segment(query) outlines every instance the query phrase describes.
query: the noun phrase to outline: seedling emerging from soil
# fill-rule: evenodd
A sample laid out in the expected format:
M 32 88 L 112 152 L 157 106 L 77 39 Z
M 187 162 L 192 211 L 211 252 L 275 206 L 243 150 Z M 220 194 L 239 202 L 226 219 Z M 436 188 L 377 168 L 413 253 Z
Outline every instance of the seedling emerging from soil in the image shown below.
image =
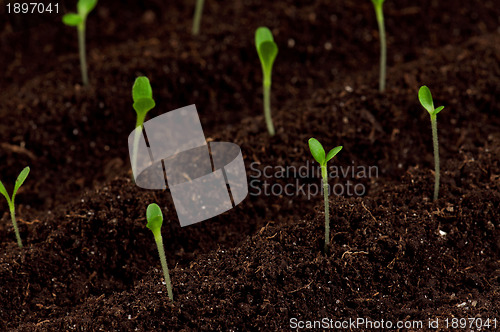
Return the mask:
M 194 14 L 192 30 L 192 34 L 194 35 L 198 35 L 200 28 L 200 24 L 203 10 L 204 0 L 197 0 Z
M 21 248 L 23 247 L 19 231 L 16 220 L 15 213 L 15 197 L 17 193 L 18 189 L 19 189 L 26 179 L 30 171 L 30 167 L 25 167 L 18 176 L 15 185 L 14 189 L 12 193 L 12 197 L 9 196 L 2 182 L 0 180 L 0 192 L 6 199 L 9 207 L 11 218 L 14 228 L 18 246 Z
M 151 109 L 155 107 L 155 103 L 153 99 L 152 90 L 150 83 L 148 78 L 144 76 L 139 76 L 135 81 L 132 90 L 133 103 L 133 107 L 137 113 L 136 128 L 140 127 L 142 128 L 146 115 Z M 140 137 L 141 137 L 140 131 L 136 130 L 134 137 L 132 159 L 132 166 L 134 171 L 136 169 L 137 157 L 137 151 Z
M 85 41 L 85 31 L 86 19 L 89 13 L 93 10 L 97 3 L 97 0 L 79 0 L 77 4 L 77 13 L 69 13 L 64 15 L 62 19 L 63 23 L 69 26 L 76 26 L 78 33 L 79 53 L 80 59 L 82 80 L 84 85 L 87 86 L 88 84 L 88 77 L 86 60 Z
M 386 40 L 384 20 L 383 11 L 383 4 L 385 0 L 371 0 L 374 6 L 376 14 L 376 18 L 378 23 L 380 42 L 380 63 L 379 86 L 379 91 L 382 92 L 385 90 L 386 78 L 386 52 L 387 54 L 386 45 Z
M 315 160 L 320 164 L 323 183 L 324 200 L 325 212 L 325 253 L 329 244 L 329 235 L 330 231 L 329 222 L 329 206 L 328 195 L 329 191 L 328 186 L 328 181 L 327 162 L 336 156 L 341 150 L 343 146 L 338 146 L 329 151 L 327 155 L 322 145 L 318 140 L 314 138 L 310 138 L 308 142 L 311 153 Z
M 278 48 L 273 38 L 271 31 L 266 27 L 260 27 L 256 30 L 255 37 L 255 43 L 262 67 L 263 75 L 263 88 L 264 110 L 265 119 L 270 136 L 274 136 L 275 132 L 271 116 L 270 98 L 271 86 L 271 77 L 273 64 L 278 52 Z
M 161 228 L 163 221 L 163 216 L 160 208 L 157 204 L 153 203 L 148 205 L 146 215 L 148 221 L 147 226 L 153 233 L 158 250 L 165 280 L 167 287 L 168 294 L 169 298 L 173 301 L 173 296 L 171 283 L 165 254 L 161 232 Z
M 435 109 L 434 107 L 432 95 L 428 87 L 423 85 L 419 90 L 418 97 L 422 106 L 427 110 L 430 115 L 433 141 L 434 158 L 435 166 L 435 176 L 434 195 L 433 199 L 437 201 L 439 191 L 440 171 L 439 148 L 438 142 L 437 125 L 437 115 L 445 106 L 440 106 Z

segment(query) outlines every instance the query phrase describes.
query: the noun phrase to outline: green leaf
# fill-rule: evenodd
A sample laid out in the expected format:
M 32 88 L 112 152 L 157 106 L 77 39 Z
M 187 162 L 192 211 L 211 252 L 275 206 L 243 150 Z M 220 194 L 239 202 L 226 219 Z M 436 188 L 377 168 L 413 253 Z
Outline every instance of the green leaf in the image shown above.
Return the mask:
M 148 222 L 147 224 L 147 228 L 148 228 L 154 233 L 159 232 L 161 228 L 163 220 L 163 216 L 160 207 L 155 203 L 148 205 L 146 213 L 146 217 Z
M 155 103 L 153 99 L 147 98 L 140 98 L 134 102 L 133 107 L 139 115 L 140 114 L 145 114 L 146 113 L 150 110 L 155 107 Z
M 321 165 L 322 165 L 326 164 L 325 159 L 325 151 L 323 147 L 320 142 L 316 139 L 314 138 L 310 138 L 308 142 L 311 153 L 315 160 Z
M 333 158 L 341 151 L 343 147 L 342 146 L 338 146 L 329 151 L 326 157 L 325 163 L 329 161 Z
M 1 181 L 0 182 L 0 192 L 6 199 L 10 207 L 11 203 L 10 196 L 8 194 L 6 189 Z
M 77 9 L 79 14 L 85 17 L 86 16 L 94 9 L 97 3 L 97 0 L 79 0 L 77 4 Z
M 77 26 L 83 22 L 83 21 L 82 17 L 78 14 L 74 13 L 67 13 L 69 14 L 65 14 L 62 18 L 63 23 L 69 26 Z
M 271 75 L 273 63 L 278 53 L 278 48 L 273 38 L 271 31 L 266 27 L 260 27 L 256 30 L 255 37 L 255 41 L 256 47 L 262 67 L 265 77 L 265 79 L 269 79 Z
M 30 167 L 25 167 L 21 172 L 18 177 L 15 183 L 15 185 L 12 196 L 12 200 L 14 200 L 15 194 L 16 196 L 18 190 L 22 185 L 26 179 L 30 171 Z
M 423 86 L 419 89 L 418 96 L 419 100 L 422 106 L 431 114 L 434 112 L 434 106 L 431 92 L 427 86 Z
M 139 76 L 141 77 L 137 77 L 134 83 L 132 90 L 132 95 L 134 102 L 142 98 L 147 98 L 152 99 L 153 95 L 152 90 L 149 79 L 148 78 L 144 76 Z
M 435 115 L 439 113 L 443 108 L 444 110 L 444 106 L 439 106 L 439 107 L 435 109 L 434 114 Z
M 262 66 L 264 72 L 268 79 L 271 75 L 272 69 L 274 61 L 278 53 L 278 48 L 276 44 L 272 41 L 266 41 L 261 43 L 259 47 L 259 56 Z
M 270 30 L 266 27 L 260 27 L 256 30 L 255 35 L 255 44 L 258 50 L 260 44 L 266 41 L 270 41 L 274 42 L 274 39 L 272 34 Z
M 144 119 L 148 111 L 155 107 L 155 103 L 152 97 L 153 95 L 151 86 L 148 78 L 144 76 L 139 76 L 135 81 L 132 90 L 132 95 L 134 102 L 133 107 L 139 116 Z

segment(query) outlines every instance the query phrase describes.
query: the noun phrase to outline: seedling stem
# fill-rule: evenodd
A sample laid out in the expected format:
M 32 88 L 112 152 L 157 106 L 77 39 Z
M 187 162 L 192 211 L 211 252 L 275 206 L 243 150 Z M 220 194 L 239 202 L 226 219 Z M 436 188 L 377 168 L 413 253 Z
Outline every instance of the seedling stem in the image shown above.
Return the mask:
M 82 81 L 85 86 L 89 85 L 88 84 L 88 75 L 86 59 L 85 37 L 85 27 L 81 23 L 77 28 L 78 33 L 79 53 L 81 68 Z
M 438 199 L 439 188 L 440 184 L 440 171 L 439 148 L 438 142 L 437 125 L 437 120 L 436 115 L 431 115 L 431 124 L 433 140 L 434 161 L 435 165 L 435 175 L 434 194 L 433 199 L 436 200 Z
M 11 218 L 15 232 L 16 239 L 18 244 L 19 248 L 22 248 L 23 246 L 18 227 L 15 214 L 15 208 L 13 204 L 10 206 L 9 207 Z
M 158 250 L 165 281 L 167 288 L 168 296 L 172 302 L 173 300 L 173 295 L 169 272 L 167 264 L 161 232 L 161 228 L 163 221 L 163 216 L 161 210 L 158 205 L 153 203 L 148 206 L 146 214 L 148 222 L 147 226 L 153 233 L 154 237 Z
M 341 150 L 343 146 L 338 146 L 329 151 L 328 154 L 325 154 L 325 150 L 319 141 L 314 138 L 310 138 L 308 142 L 311 153 L 315 160 L 319 163 L 321 167 L 321 171 L 323 186 L 324 197 L 325 215 L 325 244 L 324 249 L 326 254 L 330 240 L 330 225 L 329 206 L 328 193 L 329 195 L 328 177 L 327 166 L 327 162 L 336 156 Z
M 433 199 L 436 200 L 438 199 L 440 179 L 440 168 L 439 149 L 437 127 L 437 115 L 445 106 L 441 106 L 437 108 L 434 108 L 433 100 L 431 92 L 427 86 L 423 86 L 419 89 L 418 96 L 419 100 L 421 104 L 428 112 L 430 116 L 431 122 L 432 135 L 433 143 L 434 159 L 435 167 L 435 175 L 434 194 Z
M 167 264 L 161 232 L 156 232 L 158 233 L 154 233 L 154 236 L 155 240 L 158 250 L 164 277 L 167 287 L 167 292 L 169 297 L 173 302 L 173 295 L 170 277 L 169 274 L 169 270 Z
M 84 86 L 88 86 L 88 76 L 86 58 L 85 42 L 85 38 L 86 20 L 88 15 L 95 7 L 97 3 L 97 0 L 78 0 L 77 5 L 77 13 L 69 13 L 64 15 L 62 19 L 63 23 L 69 26 L 74 26 L 77 28 L 79 49 L 80 64 L 82 79 Z
M 25 167 L 18 176 L 16 180 L 14 188 L 12 193 L 12 197 L 10 197 L 5 188 L 2 182 L 0 180 L 0 192 L 6 199 L 8 204 L 11 217 L 11 221 L 12 221 L 17 241 L 19 248 L 23 247 L 21 238 L 16 219 L 15 212 L 15 198 L 18 190 L 26 179 L 30 171 L 30 167 Z
M 321 167 L 322 178 L 323 184 L 324 202 L 325 212 L 325 253 L 330 240 L 330 226 L 329 205 L 329 201 L 328 197 L 329 191 L 328 181 L 327 170 L 326 165 Z
M 203 10 L 204 0 L 197 0 L 196 3 L 195 11 L 193 21 L 192 33 L 193 35 L 197 35 L 199 34 L 201 19 Z
M 377 22 L 378 23 L 380 42 L 380 62 L 379 85 L 379 91 L 381 92 L 385 91 L 386 79 L 386 62 L 387 54 L 385 26 L 384 21 L 383 8 L 383 4 L 385 0 L 372 0 L 375 9 Z
M 270 102 L 272 69 L 274 61 L 278 52 L 278 48 L 273 38 L 271 31 L 266 27 L 259 27 L 255 33 L 255 43 L 261 64 L 263 75 L 263 106 L 265 119 L 268 131 L 271 136 L 275 135 L 275 131 L 271 115 L 271 107 Z
M 266 84 L 266 82 L 264 82 L 263 87 L 263 91 L 264 111 L 265 119 L 268 131 L 271 136 L 275 135 L 275 131 L 271 115 L 270 95 L 271 91 L 271 85 L 270 83 Z
M 145 118 L 147 114 L 151 109 L 155 107 L 155 103 L 153 99 L 152 89 L 148 78 L 144 76 L 139 76 L 135 81 L 132 90 L 132 95 L 134 103 L 133 107 L 136 112 L 137 116 L 136 121 L 136 129 L 134 135 L 132 157 L 131 163 L 133 172 L 137 171 L 136 170 L 137 164 L 137 152 L 141 135 L 141 132 Z

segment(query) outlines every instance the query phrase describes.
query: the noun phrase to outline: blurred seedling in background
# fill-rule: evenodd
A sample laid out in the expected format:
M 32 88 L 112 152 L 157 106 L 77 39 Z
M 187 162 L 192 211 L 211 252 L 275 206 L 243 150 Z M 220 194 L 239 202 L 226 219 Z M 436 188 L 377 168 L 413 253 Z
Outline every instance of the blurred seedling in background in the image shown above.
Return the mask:
M 386 80 L 386 60 L 387 56 L 385 26 L 384 21 L 383 8 L 383 4 L 385 0 L 371 0 L 374 6 L 376 14 L 377 23 L 378 23 L 380 42 L 380 62 L 379 85 L 379 91 L 382 92 L 385 90 Z
M 278 52 L 278 48 L 273 38 L 271 31 L 266 27 L 259 27 L 255 33 L 255 43 L 262 67 L 263 77 L 263 102 L 265 119 L 268 131 L 271 136 L 275 135 L 275 131 L 271 115 L 270 97 L 271 89 L 271 77 L 273 64 Z
M 136 125 L 136 129 L 139 127 L 142 129 L 145 118 L 147 114 L 151 109 L 155 107 L 155 102 L 153 99 L 152 87 L 151 86 L 148 78 L 144 76 L 139 76 L 135 81 L 132 89 L 133 107 L 137 114 Z M 132 158 L 132 169 L 135 170 L 137 165 L 137 153 L 139 142 L 141 135 L 141 130 L 136 130 L 134 136 Z
M 192 34 L 194 35 L 198 35 L 199 33 L 202 15 L 203 10 L 204 0 L 197 0 L 193 19 Z
M 80 58 L 81 72 L 83 84 L 86 86 L 88 85 L 88 78 L 86 58 L 85 42 L 85 38 L 86 20 L 89 13 L 93 10 L 97 3 L 97 0 L 79 0 L 77 4 L 77 13 L 69 13 L 64 15 L 62 19 L 63 23 L 69 26 L 74 26 L 77 28 L 78 34 L 79 54 Z
M 434 108 L 433 100 L 431 92 L 427 86 L 423 86 L 419 89 L 418 96 L 419 100 L 422 106 L 427 110 L 430 115 L 431 121 L 432 134 L 434 155 L 435 169 L 435 175 L 434 194 L 433 199 L 437 201 L 439 191 L 440 173 L 439 144 L 438 146 L 437 120 L 437 115 L 445 106 L 439 106 L 438 108 Z
M 23 247 L 18 227 L 16 220 L 15 211 L 15 199 L 17 192 L 22 185 L 26 179 L 30 171 L 30 167 L 25 167 L 18 176 L 16 180 L 14 188 L 12 193 L 12 197 L 9 196 L 6 189 L 0 180 L 0 192 L 6 199 L 9 207 L 11 218 L 14 228 L 18 246 L 21 248 Z
M 165 254 L 161 232 L 161 228 L 163 221 L 163 216 L 160 208 L 157 204 L 153 203 L 148 205 L 146 213 L 147 223 L 147 227 L 152 231 L 158 250 L 159 254 L 168 294 L 169 298 L 173 301 L 173 296 L 171 283 Z
M 311 153 L 315 160 L 320 164 L 321 168 L 321 172 L 323 183 L 324 200 L 325 212 L 325 251 L 326 253 L 329 243 L 330 228 L 329 211 L 329 203 L 328 196 L 329 192 L 328 181 L 327 162 L 336 156 L 341 150 L 343 146 L 338 146 L 329 151 L 327 155 L 322 145 L 318 140 L 314 138 L 310 138 L 308 142 Z

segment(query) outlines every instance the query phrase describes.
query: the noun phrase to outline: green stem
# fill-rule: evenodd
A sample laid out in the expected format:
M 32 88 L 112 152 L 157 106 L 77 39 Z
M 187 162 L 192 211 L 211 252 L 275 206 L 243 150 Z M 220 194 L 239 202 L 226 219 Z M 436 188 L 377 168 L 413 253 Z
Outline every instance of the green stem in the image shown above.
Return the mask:
M 200 28 L 200 26 L 202 14 L 204 2 L 204 0 L 197 0 L 195 10 L 193 21 L 192 34 L 194 35 L 198 35 Z
M 85 21 L 79 25 L 77 26 L 78 34 L 79 52 L 81 68 L 82 81 L 84 86 L 88 86 L 88 80 L 87 65 L 86 60 L 85 39 Z
M 138 115 L 137 117 L 133 144 L 132 159 L 132 179 L 134 179 L 134 172 L 136 171 L 137 165 L 137 153 L 139 142 L 141 136 L 142 130 L 142 126 L 144 121 L 145 116 L 143 115 Z M 141 130 L 138 130 L 139 126 Z
M 323 181 L 324 203 L 325 209 L 325 251 L 326 254 L 327 250 L 330 240 L 329 241 L 330 229 L 329 207 L 328 192 L 329 187 L 328 189 L 327 171 L 326 166 L 321 166 L 322 175 Z
M 268 83 L 265 79 L 263 86 L 263 93 L 264 111 L 265 119 L 268 131 L 271 136 L 275 136 L 275 131 L 271 115 L 271 109 L 270 100 L 271 86 L 270 79 Z
M 155 242 L 156 242 L 159 254 L 162 268 L 167 288 L 168 296 L 172 302 L 173 300 L 173 296 L 171 283 L 165 254 L 164 249 L 162 237 L 160 232 L 155 232 L 154 236 L 155 238 Z
M 12 204 L 9 208 L 11 216 L 11 218 L 15 232 L 16 237 L 19 248 L 21 248 L 23 247 L 21 239 L 20 234 L 17 223 L 15 213 L 15 209 L 14 202 L 12 202 Z
M 440 170 L 439 149 L 438 140 L 436 115 L 431 115 L 431 125 L 432 129 L 433 145 L 434 154 L 435 172 L 434 196 L 433 199 L 436 200 L 438 199 L 439 188 L 440 176 Z
M 378 24 L 380 39 L 380 63 L 379 86 L 379 91 L 382 92 L 385 90 L 386 80 L 386 60 L 387 56 L 385 27 L 382 4 L 375 6 L 376 16 Z

